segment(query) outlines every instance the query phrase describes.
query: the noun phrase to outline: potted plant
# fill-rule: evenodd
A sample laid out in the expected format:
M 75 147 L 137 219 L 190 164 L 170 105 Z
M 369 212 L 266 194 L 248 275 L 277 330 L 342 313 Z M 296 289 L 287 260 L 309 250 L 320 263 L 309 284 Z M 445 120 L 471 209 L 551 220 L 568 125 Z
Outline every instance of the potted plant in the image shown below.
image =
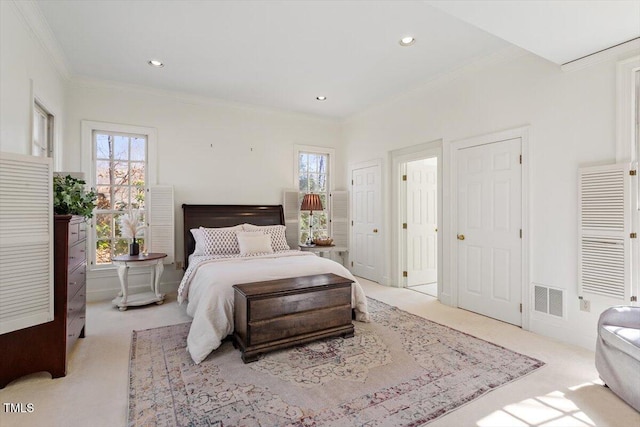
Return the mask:
M 95 207 L 96 193 L 92 191 L 87 192 L 85 189 L 85 181 L 73 177 L 69 175 L 63 176 L 59 175 L 53 177 L 54 209 L 54 214 L 61 215 L 76 215 L 91 218 Z

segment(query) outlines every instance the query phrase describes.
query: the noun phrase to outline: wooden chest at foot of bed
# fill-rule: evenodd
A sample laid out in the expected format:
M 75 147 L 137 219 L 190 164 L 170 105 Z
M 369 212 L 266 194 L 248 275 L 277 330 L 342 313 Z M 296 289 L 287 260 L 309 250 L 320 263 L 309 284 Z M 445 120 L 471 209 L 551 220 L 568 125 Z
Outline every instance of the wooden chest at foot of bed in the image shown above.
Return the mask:
M 319 339 L 341 335 L 345 338 L 354 336 L 354 327 L 352 323 L 351 296 L 351 280 L 330 273 L 234 285 L 234 345 L 238 347 L 242 353 L 242 360 L 246 363 L 256 360 L 260 354 L 279 349 Z

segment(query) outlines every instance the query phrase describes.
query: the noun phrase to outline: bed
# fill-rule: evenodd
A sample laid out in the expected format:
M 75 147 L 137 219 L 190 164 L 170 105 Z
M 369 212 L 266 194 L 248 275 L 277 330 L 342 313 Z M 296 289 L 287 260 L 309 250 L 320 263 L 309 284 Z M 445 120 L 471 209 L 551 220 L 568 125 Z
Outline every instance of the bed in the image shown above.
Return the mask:
M 187 340 L 187 348 L 195 363 L 199 363 L 218 347 L 227 336 L 233 333 L 233 306 L 234 294 L 232 286 L 236 284 L 328 273 L 333 273 L 353 280 L 352 291 L 352 304 L 356 321 L 369 321 L 366 298 L 360 285 L 352 274 L 343 266 L 337 262 L 289 247 L 286 243 L 283 205 L 195 205 L 183 204 L 184 226 L 185 272 L 178 291 L 178 302 L 187 304 L 186 311 L 193 319 Z

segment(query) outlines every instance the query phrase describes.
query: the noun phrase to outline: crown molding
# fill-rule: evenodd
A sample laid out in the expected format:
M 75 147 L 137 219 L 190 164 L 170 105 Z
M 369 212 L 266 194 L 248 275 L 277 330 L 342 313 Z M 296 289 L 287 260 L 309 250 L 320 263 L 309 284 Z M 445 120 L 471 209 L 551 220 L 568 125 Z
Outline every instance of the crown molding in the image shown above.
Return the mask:
M 32 0 L 12 0 L 11 2 L 14 6 L 35 38 L 41 45 L 59 74 L 66 80 L 70 80 L 71 76 L 67 61 L 61 48 L 38 5 Z
M 267 114 L 274 114 L 291 116 L 295 116 L 309 120 L 328 123 L 338 123 L 340 119 L 329 116 L 325 116 L 277 108 L 255 104 L 244 103 L 194 94 L 186 92 L 155 88 L 148 86 L 139 85 L 103 79 L 75 75 L 70 79 L 68 87 L 82 89 L 106 89 L 112 91 L 118 91 L 126 93 L 134 93 L 149 96 L 154 96 L 186 104 L 227 108 L 233 108 Z
M 590 66 L 610 60 L 619 60 L 624 59 L 629 56 L 640 54 L 640 38 L 636 38 L 631 40 L 575 60 L 562 65 L 561 70 L 565 72 L 571 72 L 583 69 Z

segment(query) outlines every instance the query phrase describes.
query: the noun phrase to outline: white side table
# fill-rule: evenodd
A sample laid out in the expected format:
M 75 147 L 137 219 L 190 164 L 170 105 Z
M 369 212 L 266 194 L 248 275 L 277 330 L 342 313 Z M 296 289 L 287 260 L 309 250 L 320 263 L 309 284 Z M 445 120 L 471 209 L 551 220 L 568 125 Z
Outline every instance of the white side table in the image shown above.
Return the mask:
M 118 267 L 118 274 L 121 285 L 121 291 L 118 295 L 112 302 L 121 311 L 126 311 L 128 306 L 139 306 L 153 303 L 162 304 L 164 300 L 164 294 L 159 293 L 159 288 L 160 278 L 164 270 L 163 259 L 168 255 L 164 253 L 150 253 L 146 255 L 141 254 L 133 256 L 127 255 L 117 256 L 112 259 L 112 263 Z M 130 267 L 151 267 L 151 274 L 150 291 L 128 295 L 128 271 Z
M 345 246 L 337 246 L 333 245 L 327 246 L 315 245 L 313 246 L 299 245 L 300 250 L 312 252 L 322 257 L 326 257 L 326 254 L 329 254 L 329 259 L 333 253 L 338 253 L 341 259 L 341 263 L 344 267 L 344 257 L 346 252 L 348 252 L 348 248 Z

